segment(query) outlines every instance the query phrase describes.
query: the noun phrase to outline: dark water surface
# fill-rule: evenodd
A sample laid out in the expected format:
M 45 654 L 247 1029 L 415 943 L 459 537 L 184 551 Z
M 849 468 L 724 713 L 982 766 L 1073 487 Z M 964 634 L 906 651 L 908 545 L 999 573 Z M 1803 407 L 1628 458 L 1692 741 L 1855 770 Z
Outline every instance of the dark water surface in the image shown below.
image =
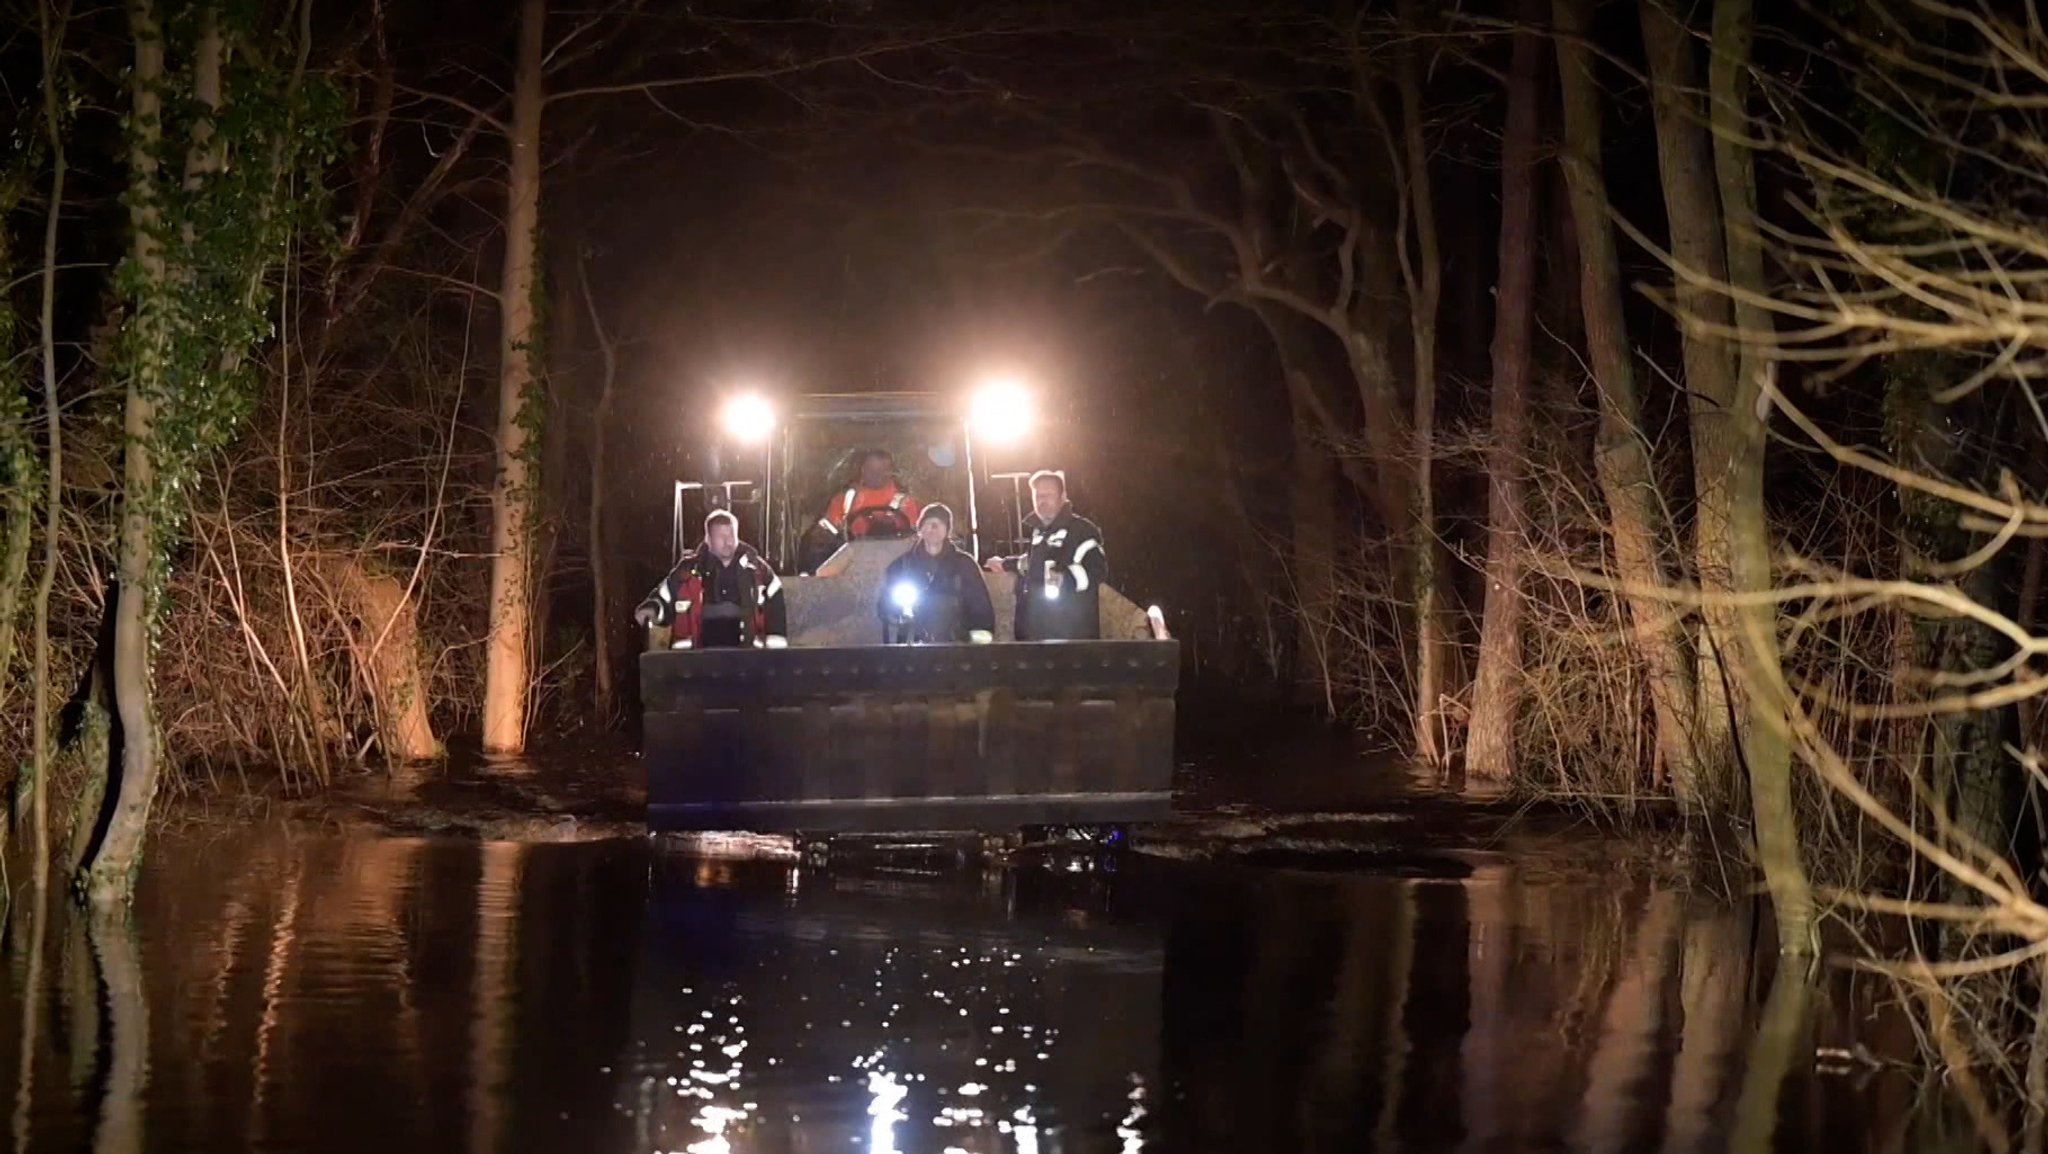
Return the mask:
M 19 1151 L 410 1151 L 747 1152 L 1642 1151 L 1953 1149 L 1907 1075 L 1837 1051 L 1900 1045 L 1897 1026 L 1753 966 L 1748 912 L 1622 880 L 1532 874 L 1484 857 L 1441 869 L 1281 858 L 1211 865 L 1128 858 L 1113 877 L 1042 870 L 910 872 L 687 857 L 636 840 L 557 845 L 371 838 L 303 840 L 272 833 L 163 841 L 149 865 L 132 931 L 54 919 L 33 975 L 26 936 L 10 940 L 0 1008 L 0 1145 Z

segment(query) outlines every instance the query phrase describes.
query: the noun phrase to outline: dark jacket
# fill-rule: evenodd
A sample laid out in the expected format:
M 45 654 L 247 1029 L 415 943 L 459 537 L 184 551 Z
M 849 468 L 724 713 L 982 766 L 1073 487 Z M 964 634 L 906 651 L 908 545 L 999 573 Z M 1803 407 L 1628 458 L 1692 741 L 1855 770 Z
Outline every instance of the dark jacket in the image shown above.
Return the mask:
M 1003 569 L 1017 574 L 1015 634 L 1018 640 L 1065 640 L 1099 638 L 1099 592 L 1109 575 L 1099 527 L 1074 512 L 1069 504 L 1048 524 L 1042 523 L 1034 512 L 1024 520 L 1030 543 L 1026 554 L 1003 559 Z
M 701 550 L 687 554 L 639 608 L 651 611 L 652 624 L 671 625 L 673 642 L 706 647 L 761 646 L 768 638 L 787 639 L 787 608 L 780 580 L 767 563 L 751 546 L 740 544 L 731 562 L 722 564 L 710 552 Z
M 878 594 L 877 611 L 884 626 L 884 643 L 912 641 L 932 643 L 955 643 L 973 640 L 971 633 L 981 632 L 991 640 L 995 626 L 993 606 L 983 574 L 971 556 L 948 543 L 938 555 L 931 555 L 919 541 L 887 568 Z M 916 599 L 908 617 L 896 600 L 897 591 L 906 586 L 916 591 Z

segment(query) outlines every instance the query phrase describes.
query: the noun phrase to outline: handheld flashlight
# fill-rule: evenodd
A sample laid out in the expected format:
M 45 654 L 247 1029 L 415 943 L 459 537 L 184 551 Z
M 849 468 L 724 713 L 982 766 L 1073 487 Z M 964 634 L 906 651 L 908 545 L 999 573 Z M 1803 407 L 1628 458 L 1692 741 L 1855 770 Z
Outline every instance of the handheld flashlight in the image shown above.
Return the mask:
M 906 581 L 898 583 L 891 591 L 891 600 L 898 610 L 907 617 L 915 611 L 920 595 L 914 584 Z

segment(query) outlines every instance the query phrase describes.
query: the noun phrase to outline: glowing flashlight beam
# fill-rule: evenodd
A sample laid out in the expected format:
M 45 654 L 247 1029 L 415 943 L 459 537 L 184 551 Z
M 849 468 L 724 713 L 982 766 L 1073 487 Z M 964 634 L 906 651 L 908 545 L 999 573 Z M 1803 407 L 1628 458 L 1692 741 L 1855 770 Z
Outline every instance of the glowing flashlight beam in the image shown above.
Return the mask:
M 891 591 L 891 600 L 899 610 L 906 614 L 913 612 L 919 601 L 919 593 L 916 587 L 907 582 L 897 584 Z

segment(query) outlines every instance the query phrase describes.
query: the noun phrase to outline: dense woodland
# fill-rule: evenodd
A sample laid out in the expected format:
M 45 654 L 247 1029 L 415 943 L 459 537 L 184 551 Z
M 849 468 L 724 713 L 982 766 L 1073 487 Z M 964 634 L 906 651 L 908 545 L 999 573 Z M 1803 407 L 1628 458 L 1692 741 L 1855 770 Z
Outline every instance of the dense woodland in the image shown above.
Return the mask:
M 2048 949 L 2038 865 L 2047 417 L 2034 387 L 2048 353 L 2048 33 L 2030 7 L 1923 0 L 1759 6 L 1752 0 L 1502 0 L 1472 4 L 919 5 L 467 5 L 159 4 L 89 9 L 51 1 L 12 8 L 0 197 L 1 742 L 36 880 L 118 904 L 130 888 L 159 795 L 281 778 L 294 788 L 463 743 L 501 754 L 631 718 L 630 603 L 666 564 L 666 482 L 691 466 L 693 419 L 738 365 L 807 387 L 928 386 L 991 347 L 1034 362 L 1064 409 L 1055 455 L 1112 540 L 1118 581 L 1166 602 L 1190 653 L 1190 684 L 1266 710 L 1299 709 L 1372 730 L 1472 789 L 1566 796 L 1624 817 L 1676 809 L 1702 842 L 1760 867 L 1785 952 L 1814 951 L 1831 913 L 1883 920 L 1874 957 L 1938 999 L 2004 998 Z M 1986 1009 L 1964 1044 L 1998 1057 L 2005 1015 Z

